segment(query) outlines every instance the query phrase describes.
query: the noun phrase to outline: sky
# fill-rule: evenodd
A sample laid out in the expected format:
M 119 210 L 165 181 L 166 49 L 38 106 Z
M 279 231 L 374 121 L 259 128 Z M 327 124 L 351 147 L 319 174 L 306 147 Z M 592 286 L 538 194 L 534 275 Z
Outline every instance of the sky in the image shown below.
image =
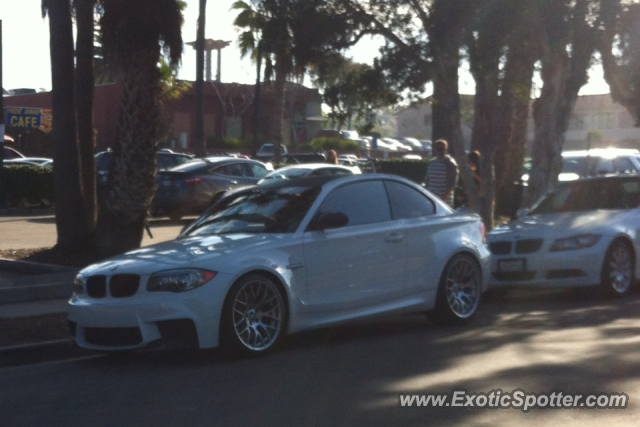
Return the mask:
M 51 90 L 48 19 L 43 19 L 41 12 L 41 0 L 0 0 L 0 17 L 3 29 L 3 85 L 5 89 L 27 88 Z M 255 83 L 256 75 L 255 65 L 247 58 L 241 59 L 237 44 L 238 33 L 232 24 L 237 12 L 229 9 L 235 0 L 207 0 L 206 38 L 231 41 L 231 45 L 222 50 L 221 69 L 221 80 L 225 83 Z M 347 54 L 357 62 L 372 63 L 381 41 L 367 38 L 363 40 Z M 195 41 L 198 15 L 198 0 L 188 0 L 183 31 L 183 42 Z M 580 95 L 609 93 L 608 87 L 604 81 L 601 68 L 597 67 L 590 72 L 590 82 L 582 88 Z M 178 74 L 180 79 L 195 81 L 195 50 L 189 46 L 185 46 L 181 67 Z M 460 81 L 460 92 L 467 94 L 474 93 L 473 78 L 467 73 L 462 73 Z M 212 76 L 215 79 L 216 67 L 216 57 L 214 52 Z

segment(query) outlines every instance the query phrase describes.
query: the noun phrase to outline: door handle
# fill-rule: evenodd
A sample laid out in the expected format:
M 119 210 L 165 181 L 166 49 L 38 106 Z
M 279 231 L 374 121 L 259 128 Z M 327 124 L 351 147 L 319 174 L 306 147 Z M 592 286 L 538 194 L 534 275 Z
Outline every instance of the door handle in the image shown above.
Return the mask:
M 403 235 L 398 233 L 390 233 L 390 234 L 386 236 L 385 241 L 391 243 L 401 242 L 403 239 Z

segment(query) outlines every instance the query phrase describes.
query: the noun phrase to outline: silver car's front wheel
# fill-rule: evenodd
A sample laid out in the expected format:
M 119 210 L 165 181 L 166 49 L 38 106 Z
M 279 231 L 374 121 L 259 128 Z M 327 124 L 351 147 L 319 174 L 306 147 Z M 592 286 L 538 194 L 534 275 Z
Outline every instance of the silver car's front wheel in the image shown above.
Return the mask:
M 241 279 L 231 288 L 224 307 L 221 322 L 221 337 L 224 345 L 228 346 L 227 350 L 231 350 L 249 355 L 258 355 L 266 352 L 275 346 L 284 332 L 287 312 L 284 300 L 278 287 L 270 278 L 260 275 L 250 275 Z
M 604 261 L 602 273 L 602 285 L 604 290 L 609 294 L 615 296 L 622 296 L 628 294 L 635 279 L 634 270 L 634 263 L 633 254 L 628 244 L 622 241 L 617 241 L 612 244 L 608 251 Z
M 478 308 L 482 291 L 482 276 L 479 266 L 471 256 L 464 254 L 458 254 L 451 259 L 443 271 L 436 299 L 436 306 L 431 316 L 434 321 L 443 324 L 462 324 L 474 316 Z

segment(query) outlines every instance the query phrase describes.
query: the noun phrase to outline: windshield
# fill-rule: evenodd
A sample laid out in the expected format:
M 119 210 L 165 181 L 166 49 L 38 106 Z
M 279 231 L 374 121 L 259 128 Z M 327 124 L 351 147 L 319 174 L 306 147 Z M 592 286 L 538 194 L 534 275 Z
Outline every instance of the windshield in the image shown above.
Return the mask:
M 636 178 L 629 178 L 625 179 L 608 179 L 577 181 L 562 185 L 541 199 L 539 203 L 532 209 L 531 214 L 541 214 L 595 210 L 602 209 L 628 209 L 637 208 L 640 203 L 640 180 Z
M 194 236 L 241 233 L 294 233 L 302 220 L 320 192 L 321 187 L 283 187 L 277 188 L 255 189 L 238 193 L 221 202 L 220 206 L 203 216 L 195 227 L 186 234 L 190 237 Z

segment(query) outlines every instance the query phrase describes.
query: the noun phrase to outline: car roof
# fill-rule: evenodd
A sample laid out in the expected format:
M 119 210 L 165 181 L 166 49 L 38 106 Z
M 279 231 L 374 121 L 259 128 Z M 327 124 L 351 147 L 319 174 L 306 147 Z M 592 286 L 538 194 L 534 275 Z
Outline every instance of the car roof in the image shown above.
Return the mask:
M 288 165 L 277 169 L 272 172 L 276 172 L 284 170 L 297 169 L 305 169 L 314 170 L 326 168 L 335 168 L 352 171 L 349 167 L 345 167 L 345 166 L 326 163 L 306 163 L 302 164 Z
M 616 148 L 611 147 L 609 148 L 599 148 L 587 150 L 579 150 L 563 151 L 562 154 L 563 157 L 584 157 L 588 156 L 599 157 L 611 157 L 631 155 L 640 155 L 640 151 L 636 149 Z

